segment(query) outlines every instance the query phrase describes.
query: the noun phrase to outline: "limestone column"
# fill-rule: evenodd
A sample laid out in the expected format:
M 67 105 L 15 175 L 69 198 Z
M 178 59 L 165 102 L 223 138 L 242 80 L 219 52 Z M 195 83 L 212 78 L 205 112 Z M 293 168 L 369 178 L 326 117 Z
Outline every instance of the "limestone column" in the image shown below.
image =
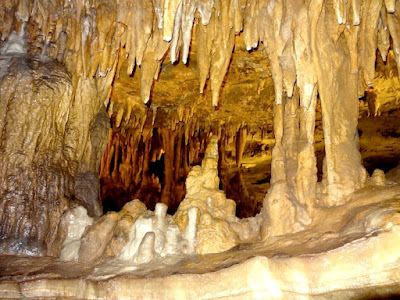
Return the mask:
M 318 89 L 321 102 L 324 134 L 326 167 L 324 171 L 324 184 L 326 196 L 318 204 L 328 206 L 344 204 L 348 196 L 361 186 L 365 180 L 366 174 L 361 164 L 361 157 L 357 147 L 358 143 L 358 136 L 357 129 L 358 115 L 357 74 L 351 72 L 351 58 L 344 34 L 340 34 L 341 25 L 333 21 L 335 14 L 332 7 L 326 4 L 322 8 L 321 14 L 317 25 L 312 33 L 314 41 L 313 45 L 314 59 L 318 81 Z

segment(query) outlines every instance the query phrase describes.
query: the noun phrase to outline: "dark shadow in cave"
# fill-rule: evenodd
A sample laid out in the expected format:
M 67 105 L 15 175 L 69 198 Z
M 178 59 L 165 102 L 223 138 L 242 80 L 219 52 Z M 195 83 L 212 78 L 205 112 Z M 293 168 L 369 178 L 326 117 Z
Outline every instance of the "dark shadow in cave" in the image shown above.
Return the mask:
M 165 152 L 155 156 L 150 148 L 148 167 L 147 171 L 134 172 L 130 175 L 134 178 L 127 188 L 122 182 L 120 177 L 113 177 L 112 174 L 116 166 L 111 165 L 108 176 L 101 178 L 101 197 L 103 205 L 103 212 L 118 211 L 128 202 L 134 199 L 138 199 L 144 203 L 148 209 L 154 210 L 156 204 L 161 201 L 166 184 L 165 164 Z M 218 173 L 220 180 L 220 189 L 225 191 L 227 198 L 234 200 L 237 204 L 236 215 L 241 218 L 251 217 L 260 212 L 262 205 L 262 199 L 269 187 L 270 175 L 270 164 L 251 168 L 238 167 L 234 165 L 235 155 L 229 150 L 224 153 L 225 165 L 218 165 Z M 174 183 L 168 201 L 168 213 L 173 216 L 186 193 L 185 183 L 188 171 L 195 165 L 200 165 L 204 157 L 208 136 L 200 131 L 185 147 L 184 140 L 175 140 L 175 154 L 178 148 L 183 149 L 178 159 L 174 156 Z M 270 149 L 265 145 L 260 145 L 250 142 L 244 153 L 247 156 L 257 156 Z M 160 145 L 158 129 L 153 132 L 152 148 L 157 149 L 162 149 L 162 142 Z M 145 147 L 141 139 L 136 152 L 138 157 L 145 157 Z M 120 149 L 117 162 L 118 171 L 122 163 L 121 156 L 128 151 Z M 250 175 L 253 179 L 250 184 L 246 184 L 246 180 Z M 253 188 L 259 191 L 257 201 Z M 193 157 L 193 147 L 197 150 Z M 115 162 L 115 152 L 112 158 Z M 188 154 L 191 148 L 192 154 Z
M 400 157 L 396 156 L 387 156 L 383 157 L 379 156 L 371 156 L 364 159 L 363 160 L 363 164 L 365 168 L 368 172 L 371 175 L 375 169 L 379 169 L 385 172 L 386 173 L 390 170 L 394 168 L 399 164 L 400 158 Z
M 164 171 L 165 169 L 164 154 L 162 154 L 159 160 L 154 161 L 149 163 L 149 173 L 150 177 L 153 175 L 158 178 L 160 182 L 162 187 L 164 186 L 164 179 L 165 175 Z
M 260 212 L 263 204 L 263 200 L 270 184 L 271 174 L 271 162 L 264 155 L 270 152 L 273 147 L 262 142 L 262 140 L 255 140 L 251 139 L 246 141 L 243 153 L 243 157 L 253 159 L 255 159 L 255 164 L 250 166 L 248 165 L 237 166 L 235 162 L 236 160 L 235 147 L 228 147 L 219 141 L 219 154 L 218 173 L 220 180 L 220 189 L 226 193 L 226 198 L 236 201 L 236 216 L 240 218 L 246 218 L 255 216 Z

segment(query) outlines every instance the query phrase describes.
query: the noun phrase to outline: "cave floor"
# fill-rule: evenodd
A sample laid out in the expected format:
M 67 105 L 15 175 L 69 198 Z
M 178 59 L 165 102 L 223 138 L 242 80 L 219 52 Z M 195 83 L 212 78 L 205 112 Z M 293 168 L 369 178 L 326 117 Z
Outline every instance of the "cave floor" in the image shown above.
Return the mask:
M 331 208 L 319 208 L 310 229 L 289 235 L 271 238 L 268 241 L 239 246 L 226 252 L 216 254 L 169 257 L 143 265 L 135 265 L 125 261 L 104 261 L 96 265 L 60 261 L 49 257 L 32 257 L 0 256 L 0 297 L 5 298 L 36 297 L 42 298 L 46 296 L 80 298 L 113 298 L 113 289 L 134 289 L 139 295 L 137 299 L 149 298 L 156 299 L 200 299 L 203 293 L 212 293 L 203 299 L 214 299 L 219 297 L 212 295 L 213 285 L 217 284 L 223 297 L 243 299 L 256 298 L 256 293 L 270 293 L 274 288 L 254 279 L 254 275 L 274 278 L 271 282 L 279 281 L 282 298 L 289 293 L 303 293 L 325 298 L 326 293 L 346 298 L 362 295 L 368 290 L 384 295 L 396 293 L 400 294 L 400 287 L 392 282 L 400 282 L 400 276 L 400 222 L 400 185 L 390 181 L 384 186 L 368 185 L 355 193 L 347 204 Z M 181 297 L 174 292 L 169 296 L 155 293 L 149 295 L 147 290 L 159 282 L 161 290 L 170 291 L 172 281 L 186 289 L 191 280 L 204 281 L 204 290 L 197 287 Z M 238 286 L 247 291 L 235 296 L 231 294 L 236 288 L 224 286 L 224 280 L 231 280 L 231 272 L 239 272 L 240 276 L 251 276 L 242 279 Z M 326 284 L 314 286 L 314 282 L 331 273 L 333 279 L 338 273 L 341 280 L 331 280 L 332 286 Z M 344 279 L 355 277 L 358 273 L 361 279 L 349 285 Z M 393 179 L 399 175 L 397 171 L 392 173 Z M 308 288 L 299 288 L 306 281 Z

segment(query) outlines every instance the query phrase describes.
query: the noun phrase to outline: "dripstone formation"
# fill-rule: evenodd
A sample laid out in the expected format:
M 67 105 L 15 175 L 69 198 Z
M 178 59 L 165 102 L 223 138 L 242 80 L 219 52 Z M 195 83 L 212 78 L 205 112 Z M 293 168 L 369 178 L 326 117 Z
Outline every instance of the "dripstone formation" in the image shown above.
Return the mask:
M 397 166 L 400 157 L 399 126 L 400 81 L 400 2 L 395 0 L 65 0 L 3 0 L 0 10 L 0 271 L 0 298 L 25 298 L 34 297 L 176 299 L 326 297 L 349 298 L 390 296 L 400 294 L 399 240 L 400 236 L 399 198 L 400 178 Z

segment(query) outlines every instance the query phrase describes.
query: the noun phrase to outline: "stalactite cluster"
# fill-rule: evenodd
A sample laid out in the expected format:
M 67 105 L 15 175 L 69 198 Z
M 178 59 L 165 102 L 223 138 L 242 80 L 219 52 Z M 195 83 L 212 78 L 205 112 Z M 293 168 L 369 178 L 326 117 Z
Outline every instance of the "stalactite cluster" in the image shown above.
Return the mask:
M 103 147 L 89 142 L 92 138 L 102 140 L 107 127 L 98 125 L 103 105 L 107 106 L 113 127 L 101 173 L 108 178 L 113 178 L 126 187 L 152 181 L 148 172 L 150 164 L 162 147 L 165 169 L 164 183 L 154 182 L 155 186 L 162 185 L 161 201 L 166 202 L 183 191 L 175 186 L 188 171 L 182 155 L 190 152 L 185 149 L 193 136 L 211 126 L 219 132 L 223 125 L 236 136 L 236 162 L 240 166 L 247 128 L 244 123 L 223 120 L 231 113 L 223 104 L 224 83 L 238 39 L 242 37 L 247 51 L 257 50 L 270 65 L 261 69 L 267 74 L 259 80 L 258 94 L 262 97 L 269 83 L 267 77 L 271 73 L 274 86 L 274 130 L 276 143 L 272 156 L 272 188 L 265 200 L 263 213 L 265 217 L 263 237 L 304 229 L 313 219 L 316 207 L 341 205 L 348 200 L 349 195 L 364 184 L 367 175 L 360 162 L 357 130 L 358 100 L 364 93 L 364 88 L 373 86 L 377 48 L 384 61 L 393 54 L 400 70 L 400 42 L 399 1 L 389 0 L 334 0 L 330 1 L 316 0 L 293 1 L 285 0 L 111 0 L 77 0 L 65 1 L 33 0 L 6 0 L 0 8 L 1 55 L 12 55 L 14 51 L 57 61 L 64 66 L 70 78 L 69 111 L 63 147 L 55 151 L 71 157 L 65 168 L 72 177 L 72 189 L 82 192 L 87 184 L 82 174 L 93 174 L 98 170 Z M 200 94 L 194 104 L 184 95 L 169 97 L 172 92 L 163 90 L 164 99 L 149 102 L 158 88 L 156 82 L 161 82 L 164 69 L 168 69 L 167 58 L 174 64 L 180 58 L 188 67 L 183 76 L 195 83 Z M 314 147 L 315 108 L 318 98 L 321 103 L 325 146 L 324 172 L 322 184 L 317 186 Z M 271 229 L 280 219 L 280 212 L 284 207 L 289 213 L 287 228 Z M 258 102 L 256 98 L 243 96 L 241 102 L 249 101 L 262 111 L 272 107 Z M 211 104 L 225 113 L 220 116 L 206 109 Z M 125 87 L 123 83 L 132 76 L 134 87 Z M 17 36 L 24 40 L 18 45 L 10 46 Z M 146 117 L 148 110 L 143 103 L 148 105 L 153 113 L 151 118 Z M 133 132 L 125 135 L 121 124 Z M 273 200 L 282 194 L 284 199 L 280 203 Z M 210 102 L 208 97 L 207 84 L 211 91 Z M 152 119 L 152 126 L 144 126 Z M 150 128 L 158 128 L 156 135 Z M 153 150 L 153 139 L 158 146 Z M 181 100 L 176 106 L 171 102 Z
M 366 1 L 355 0 L 326 2 L 320 0 L 296 2 L 260 0 L 198 1 L 193 0 L 99 1 L 44 1 L 6 0 L 0 11 L 0 15 L 4 21 L 1 30 L 1 39 L 5 40 L 13 30 L 17 30 L 26 23 L 30 42 L 28 46 L 31 53 L 42 53 L 65 64 L 74 77 L 103 77 L 110 72 L 117 75 L 125 60 L 128 65 L 125 72 L 132 73 L 136 65 L 141 68 L 141 99 L 146 103 L 150 97 L 150 91 L 168 51 L 172 64 L 180 57 L 187 64 L 193 35 L 199 45 L 196 55 L 199 62 L 199 89 L 202 93 L 208 77 L 210 78 L 214 106 L 218 104 L 219 91 L 228 68 L 234 46 L 234 36 L 242 31 L 247 49 L 265 47 L 272 63 L 277 103 L 281 103 L 284 91 L 291 98 L 295 82 L 299 87 L 307 107 L 318 79 L 312 66 L 319 63 L 315 47 L 320 43 L 316 32 L 324 27 L 317 23 L 323 19 L 330 24 L 323 31 L 335 42 L 344 36 L 351 58 L 351 72 L 359 72 L 359 81 L 371 85 L 374 77 L 375 67 L 375 53 L 378 48 L 384 61 L 390 48 L 389 35 L 393 40 L 393 49 L 399 62 L 399 50 L 397 1 L 370 0 Z
M 203 129 L 190 128 L 190 124 L 180 123 L 175 131 L 169 128 L 152 128 L 140 130 L 122 130 L 118 132 L 110 132 L 110 136 L 102 162 L 100 176 L 102 182 L 103 204 L 109 196 L 111 201 L 122 201 L 114 207 L 107 207 L 118 211 L 126 202 L 136 198 L 141 199 L 149 208 L 154 208 L 156 203 L 161 201 L 169 206 L 172 210 L 176 209 L 185 194 L 184 182 L 188 173 L 190 166 L 195 163 L 199 163 L 199 159 L 206 148 L 207 134 Z M 121 198 L 125 191 L 125 198 Z
M 100 172 L 102 200 L 105 210 L 119 210 L 127 202 L 137 198 L 144 202 L 148 208 L 154 209 L 157 202 L 162 202 L 168 205 L 170 211 L 174 212 L 184 197 L 186 192 L 185 181 L 190 167 L 200 163 L 207 145 L 210 133 L 214 132 L 218 136 L 220 145 L 219 152 L 220 158 L 219 163 L 220 177 L 223 181 L 222 188 L 226 191 L 230 189 L 228 169 L 228 162 L 226 158 L 225 149 L 230 145 L 237 149 L 233 154 L 237 161 L 243 157 L 246 128 L 239 127 L 236 132 L 231 126 L 228 130 L 224 127 L 212 126 L 204 128 L 200 127 L 196 119 L 190 119 L 186 122 L 178 121 L 171 129 L 158 121 L 156 114 L 160 117 L 164 114 L 160 108 L 158 113 L 149 110 L 141 127 L 132 128 L 126 127 L 110 129 L 107 147 L 102 159 Z M 239 205 L 244 208 L 252 204 L 244 202 Z M 241 188 L 246 189 L 242 178 Z M 253 215 L 253 209 L 249 209 L 249 214 Z

